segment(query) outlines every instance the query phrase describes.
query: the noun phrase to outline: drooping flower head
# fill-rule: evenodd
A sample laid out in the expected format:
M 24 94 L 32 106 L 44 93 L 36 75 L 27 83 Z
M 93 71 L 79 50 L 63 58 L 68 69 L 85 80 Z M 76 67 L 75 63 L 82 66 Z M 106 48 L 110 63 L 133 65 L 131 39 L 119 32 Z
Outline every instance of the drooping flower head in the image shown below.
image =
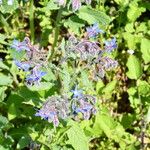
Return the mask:
M 81 6 L 81 1 L 79 0 L 72 0 L 72 7 L 73 11 L 77 11 Z
M 31 85 L 36 84 L 40 84 L 40 82 L 42 78 L 46 73 L 46 72 L 41 71 L 34 68 L 32 71 L 32 73 L 28 75 L 27 76 L 26 78 L 27 84 Z
M 104 31 L 100 29 L 98 23 L 95 23 L 93 26 L 89 27 L 86 28 L 88 37 L 90 38 L 94 38 L 100 33 L 104 33 Z
M 30 70 L 30 74 L 26 74 L 26 80 L 27 84 L 31 85 L 36 84 L 40 84 L 40 82 L 42 78 L 46 73 L 47 72 L 42 71 L 42 66 L 43 68 L 47 61 L 47 51 L 42 50 L 44 49 L 39 50 L 39 47 L 35 45 L 32 45 L 29 38 L 27 37 L 26 36 L 22 42 L 21 42 L 17 40 L 14 40 L 12 45 L 10 46 L 14 49 L 19 52 L 23 50 L 25 50 L 26 55 L 23 56 L 21 60 L 17 60 L 15 57 L 15 63 L 18 68 L 24 70 L 25 72 L 29 72 Z
M 84 1 L 80 0 L 71 0 L 72 4 L 72 10 L 75 11 L 79 10 L 81 6 L 81 2 L 85 2 L 87 5 L 91 4 L 91 0 L 82 0 Z M 66 0 L 55 0 L 58 5 L 61 6 L 65 7 L 66 3 Z
M 25 71 L 29 71 L 30 66 L 31 67 L 29 63 L 25 62 L 22 62 L 18 60 L 13 61 L 15 62 L 16 66 L 20 69 L 21 69 Z
M 39 116 L 43 119 L 48 120 L 48 122 L 53 123 L 53 125 L 57 127 L 59 124 L 59 119 L 66 119 L 69 113 L 69 105 L 68 100 L 65 99 L 58 96 L 51 96 L 53 97 L 49 97 L 46 102 L 45 102 L 40 110 L 38 110 L 38 111 L 35 115 L 35 116 Z
M 88 95 L 87 95 L 82 94 L 81 96 L 80 92 L 77 92 L 77 96 L 74 96 L 72 102 L 73 100 L 72 105 L 72 107 L 71 105 L 73 113 L 75 116 L 79 114 L 77 113 L 82 113 L 83 117 L 83 119 L 87 120 L 89 119 L 91 115 L 96 113 L 95 102 L 96 104 L 96 98 L 92 96 Z
M 112 69 L 117 67 L 118 63 L 117 61 L 113 60 L 113 59 L 106 56 L 102 58 L 100 62 L 100 63 L 105 70 L 107 70 Z

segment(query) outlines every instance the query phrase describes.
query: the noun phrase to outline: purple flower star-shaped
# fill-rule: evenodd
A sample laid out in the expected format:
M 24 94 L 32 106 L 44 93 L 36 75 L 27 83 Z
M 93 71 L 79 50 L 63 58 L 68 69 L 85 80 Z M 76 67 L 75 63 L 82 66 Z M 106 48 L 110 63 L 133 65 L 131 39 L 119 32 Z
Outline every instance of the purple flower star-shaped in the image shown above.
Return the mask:
M 93 26 L 89 27 L 86 28 L 87 32 L 89 38 L 94 38 L 100 33 L 104 33 L 104 31 L 99 28 L 98 23 L 95 23 Z
M 76 100 L 73 101 L 72 106 L 73 114 L 76 115 L 79 113 L 82 113 L 84 119 L 87 120 L 90 118 L 91 114 L 96 114 L 96 110 L 94 105 L 86 100 L 87 99 L 83 96 L 84 97 L 77 99 L 79 100 L 74 101 Z
M 74 90 L 71 90 L 71 91 L 73 94 L 73 98 L 79 98 L 83 96 L 83 91 L 81 90 L 77 90 L 77 86 L 76 85 Z
M 18 66 L 19 69 L 23 69 L 25 71 L 29 71 L 30 66 L 31 67 L 28 63 L 24 62 L 21 62 L 17 60 L 13 61 L 15 62 L 16 66 Z
M 111 52 L 116 48 L 117 48 L 116 39 L 117 38 L 113 38 L 113 39 L 109 41 L 105 41 L 104 44 L 105 42 L 105 51 L 110 53 Z
M 15 39 L 14 39 L 12 44 L 11 47 L 11 48 L 15 49 L 19 52 L 23 50 L 25 50 L 30 51 L 30 50 L 25 41 L 21 42 Z
M 39 84 L 42 78 L 46 73 L 46 72 L 35 70 L 33 68 L 33 70 L 32 74 L 28 75 L 26 79 L 27 83 L 31 85 L 35 83 Z

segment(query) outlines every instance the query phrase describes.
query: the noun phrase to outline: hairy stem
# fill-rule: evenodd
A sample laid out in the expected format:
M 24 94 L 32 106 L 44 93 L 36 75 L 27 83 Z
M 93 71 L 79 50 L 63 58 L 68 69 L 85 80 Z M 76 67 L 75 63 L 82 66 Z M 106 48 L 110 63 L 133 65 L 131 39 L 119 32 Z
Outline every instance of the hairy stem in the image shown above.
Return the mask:
M 60 8 L 58 11 L 58 12 L 55 24 L 54 38 L 54 41 L 52 47 L 51 52 L 48 57 L 48 60 L 52 60 L 53 56 L 55 52 L 55 48 L 57 45 L 58 38 L 60 29 L 60 23 L 62 11 L 64 9 Z
M 35 31 L 34 24 L 34 2 L 35 1 L 31 0 L 30 5 L 30 14 L 29 18 L 30 22 L 30 27 L 31 37 L 31 41 L 34 42 L 35 38 L 35 34 L 34 36 Z

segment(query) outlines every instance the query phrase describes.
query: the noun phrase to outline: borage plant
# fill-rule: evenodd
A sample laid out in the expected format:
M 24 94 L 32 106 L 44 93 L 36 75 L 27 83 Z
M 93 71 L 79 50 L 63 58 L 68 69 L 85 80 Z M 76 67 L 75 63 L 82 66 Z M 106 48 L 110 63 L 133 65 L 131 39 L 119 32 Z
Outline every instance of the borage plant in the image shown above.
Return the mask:
M 86 28 L 85 36 L 82 38 L 75 37 L 73 34 L 69 36 L 67 40 L 63 42 L 59 47 L 59 51 L 62 51 L 56 64 L 52 59 L 56 56 L 51 57 L 46 50 L 40 48 L 36 45 L 32 45 L 29 38 L 25 37 L 23 41 L 21 42 L 15 39 L 12 44 L 12 49 L 18 54 L 14 56 L 18 56 L 20 54 L 19 60 L 17 57 L 14 57 L 14 62 L 18 68 L 25 73 L 25 84 L 29 89 L 38 88 L 46 81 L 48 84 L 47 77 L 50 78 L 49 69 L 54 73 L 59 86 L 58 92 L 53 95 L 48 95 L 45 101 L 40 108 L 36 108 L 37 110 L 34 116 L 38 116 L 47 121 L 53 124 L 55 132 L 59 131 L 64 127 L 74 126 L 76 123 L 74 122 L 81 122 L 81 120 L 87 120 L 91 119 L 93 115 L 100 111 L 99 107 L 99 102 L 95 95 L 93 91 L 88 94 L 85 94 L 90 90 L 83 83 L 86 77 L 84 77 L 84 73 L 86 73 L 88 79 L 90 79 L 93 83 L 99 80 L 104 78 L 106 71 L 116 68 L 118 64 L 115 60 L 110 57 L 113 50 L 117 48 L 116 39 L 114 37 L 107 40 L 101 39 L 99 43 L 98 39 L 99 35 L 106 33 L 100 29 L 98 23 L 91 26 Z M 49 148 L 52 142 L 54 145 L 53 140 L 48 143 Z M 68 130 L 63 133 L 67 134 Z M 80 79 L 83 78 L 83 81 Z M 43 78 L 46 76 L 47 78 Z M 58 129 L 55 127 L 59 127 Z M 54 53 L 57 54 L 57 52 Z
M 13 123 L 13 127 L 10 126 L 10 134 L 19 129 L 19 136 L 14 137 L 15 142 L 10 145 L 19 149 L 29 147 L 32 149 L 40 148 L 47 149 L 62 149 L 89 150 L 90 142 L 98 136 L 94 133 L 97 127 L 96 127 L 95 123 L 99 114 L 101 114 L 100 103 L 100 99 L 96 89 L 97 82 L 101 80 L 108 80 L 105 78 L 109 77 L 109 72 L 118 66 L 118 62 L 114 59 L 113 52 L 117 47 L 117 43 L 116 38 L 111 35 L 108 39 L 107 31 L 103 31 L 111 19 L 103 12 L 93 9 L 95 6 L 95 1 L 85 0 L 75 0 L 69 1 L 63 0 L 34 2 L 33 0 L 29 1 L 19 1 L 14 0 L 10 1 L 2 1 L 0 7 L 2 22 L 2 24 L 6 33 L 11 34 L 11 26 L 8 25 L 2 14 L 7 17 L 13 20 L 8 14 L 16 10 L 17 9 L 16 13 L 19 17 L 15 20 L 15 24 L 12 25 L 15 34 L 16 25 L 18 29 L 28 28 L 28 24 L 24 24 L 24 19 L 30 22 L 30 30 L 26 33 L 17 31 L 18 36 L 12 33 L 11 37 L 17 37 L 12 41 L 9 52 L 13 60 L 11 71 L 11 74 L 14 81 L 12 81 L 14 92 L 12 89 L 10 96 L 8 96 L 8 119 Z M 34 31 L 39 30 L 41 27 L 41 37 L 34 38 L 38 35 Z M 42 40 L 37 46 L 32 43 Z M 23 136 L 20 131 L 23 127 L 23 130 Z M 27 9 L 30 13 L 24 13 Z M 10 12 L 6 9 L 10 7 Z M 7 139 L 4 134 L 4 139 Z

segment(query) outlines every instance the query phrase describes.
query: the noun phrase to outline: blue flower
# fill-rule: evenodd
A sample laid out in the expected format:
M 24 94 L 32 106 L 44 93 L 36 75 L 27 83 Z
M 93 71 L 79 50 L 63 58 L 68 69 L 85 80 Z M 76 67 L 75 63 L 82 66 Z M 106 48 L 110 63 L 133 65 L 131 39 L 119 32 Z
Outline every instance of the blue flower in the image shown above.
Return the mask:
M 93 96 L 87 95 L 83 95 L 83 97 L 76 99 L 73 100 L 72 107 L 73 113 L 75 116 L 79 114 L 77 113 L 82 113 L 84 119 L 87 120 L 90 118 L 91 114 L 95 114 L 96 112 L 95 105 L 94 107 L 95 99 Z
M 11 46 L 12 48 L 17 50 L 18 52 L 24 50 L 30 51 L 30 50 L 25 41 L 21 42 L 15 39 L 14 38 L 12 45 Z
M 118 66 L 118 62 L 106 56 L 101 60 L 100 64 L 105 68 L 103 69 L 108 70 L 113 68 L 116 68 Z
M 29 71 L 30 66 L 31 67 L 28 63 L 24 62 L 21 62 L 17 60 L 13 61 L 15 62 L 16 66 L 18 66 L 19 69 L 23 69 L 25 71 Z
M 93 26 L 89 27 L 86 28 L 88 37 L 90 38 L 94 38 L 100 33 L 104 33 L 104 31 L 100 29 L 99 28 L 98 22 L 97 24 L 96 22 Z
M 116 38 L 114 38 L 110 41 L 106 41 L 104 42 L 105 44 L 105 51 L 108 52 L 112 52 L 116 47 L 117 49 Z
M 43 104 L 42 108 L 39 110 L 38 111 L 35 115 L 35 116 L 39 116 L 43 119 L 48 120 L 48 122 L 50 122 L 51 124 L 51 121 L 56 128 L 59 124 L 59 118 L 64 119 L 66 118 L 69 113 L 69 108 L 68 104 L 69 104 L 67 100 L 62 98 L 58 96 L 50 96 L 52 97 L 48 97 L 47 101 Z
M 56 110 L 55 109 L 55 108 L 48 107 L 50 108 L 45 109 L 47 108 L 43 109 L 43 107 L 40 111 L 39 109 L 38 111 L 35 115 L 35 116 L 39 116 L 43 119 L 50 121 L 48 122 L 53 122 L 54 126 L 58 126 L 59 124 L 59 122 Z
M 39 84 L 42 78 L 46 73 L 46 72 L 35 70 L 33 68 L 32 74 L 28 75 L 26 78 L 27 83 L 31 85 L 35 83 L 38 83 Z
M 74 90 L 71 90 L 71 91 L 73 94 L 73 98 L 79 98 L 83 96 L 83 91 L 81 90 L 77 90 L 77 86 L 76 85 Z

